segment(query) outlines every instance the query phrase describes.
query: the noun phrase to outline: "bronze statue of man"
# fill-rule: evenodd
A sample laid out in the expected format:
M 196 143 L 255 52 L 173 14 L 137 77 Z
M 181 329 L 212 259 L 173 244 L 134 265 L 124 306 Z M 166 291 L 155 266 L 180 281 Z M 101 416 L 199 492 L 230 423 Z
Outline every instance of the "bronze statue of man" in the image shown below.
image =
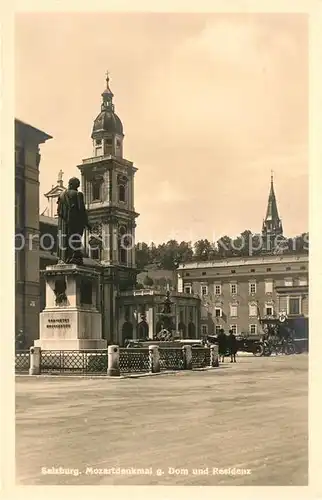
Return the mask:
M 81 184 L 78 178 L 72 177 L 68 183 L 68 187 L 59 197 L 57 202 L 58 226 L 58 241 L 57 250 L 59 263 L 71 263 L 83 265 L 82 244 L 82 236 L 86 227 L 90 229 L 87 213 L 85 207 L 83 194 L 77 190 Z

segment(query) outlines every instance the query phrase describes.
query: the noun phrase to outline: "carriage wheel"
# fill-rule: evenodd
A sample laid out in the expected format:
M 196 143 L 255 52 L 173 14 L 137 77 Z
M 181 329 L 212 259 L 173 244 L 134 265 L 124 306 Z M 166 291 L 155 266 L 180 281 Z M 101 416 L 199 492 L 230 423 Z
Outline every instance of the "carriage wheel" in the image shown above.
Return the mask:
M 253 351 L 253 355 L 257 357 L 263 356 L 264 352 L 264 348 L 263 345 L 259 344 L 258 344 L 254 346 Z

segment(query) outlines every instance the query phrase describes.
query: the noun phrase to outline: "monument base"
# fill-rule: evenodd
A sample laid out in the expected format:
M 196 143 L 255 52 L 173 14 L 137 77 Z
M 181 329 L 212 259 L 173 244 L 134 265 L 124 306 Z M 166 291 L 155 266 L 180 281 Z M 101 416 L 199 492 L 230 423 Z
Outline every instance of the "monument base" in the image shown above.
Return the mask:
M 46 280 L 46 307 L 40 314 L 40 338 L 34 342 L 35 347 L 39 347 L 44 350 L 78 350 L 107 349 L 107 341 L 102 338 L 102 317 L 98 308 L 100 301 L 98 275 L 92 270 L 73 265 L 59 265 L 47 267 L 44 273 Z
M 59 308 L 58 310 L 56 309 L 45 309 L 40 315 L 40 339 L 34 342 L 35 346 L 47 350 L 69 350 L 92 349 L 107 349 L 107 342 L 101 336 L 101 315 L 98 311 L 83 310 L 67 308 Z

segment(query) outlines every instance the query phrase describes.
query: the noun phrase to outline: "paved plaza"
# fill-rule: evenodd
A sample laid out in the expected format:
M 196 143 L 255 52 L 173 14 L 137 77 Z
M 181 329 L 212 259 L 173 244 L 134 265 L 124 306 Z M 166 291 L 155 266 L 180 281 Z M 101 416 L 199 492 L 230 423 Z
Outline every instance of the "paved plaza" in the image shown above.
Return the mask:
M 39 377 L 17 376 L 16 381 L 16 442 L 17 484 L 32 485 L 199 485 L 308 485 L 308 355 L 265 357 L 240 356 L 236 364 L 226 363 L 217 369 L 128 379 L 87 379 L 75 377 Z

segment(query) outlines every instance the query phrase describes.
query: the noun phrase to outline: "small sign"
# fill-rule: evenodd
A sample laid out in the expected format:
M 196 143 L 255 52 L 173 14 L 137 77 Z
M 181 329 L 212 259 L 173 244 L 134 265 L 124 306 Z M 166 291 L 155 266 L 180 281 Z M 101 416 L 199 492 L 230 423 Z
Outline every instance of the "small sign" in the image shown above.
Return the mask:
M 59 318 L 55 319 L 48 319 L 48 324 L 45 326 L 48 328 L 69 328 L 71 327 L 69 318 Z

